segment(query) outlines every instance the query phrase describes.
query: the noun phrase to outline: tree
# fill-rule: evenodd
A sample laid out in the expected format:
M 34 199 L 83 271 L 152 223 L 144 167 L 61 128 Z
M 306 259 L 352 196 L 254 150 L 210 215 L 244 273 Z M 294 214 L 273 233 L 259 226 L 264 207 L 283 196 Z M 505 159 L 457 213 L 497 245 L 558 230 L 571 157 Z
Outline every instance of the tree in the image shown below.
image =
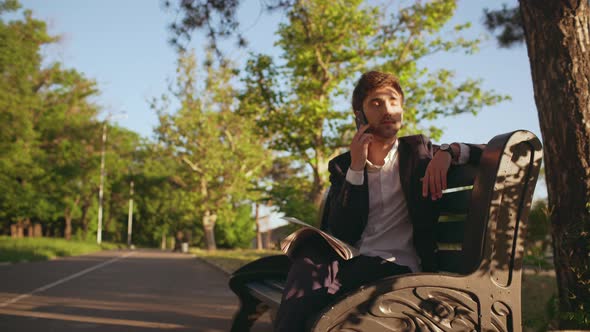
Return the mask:
M 65 218 L 64 234 L 70 238 L 72 219 L 80 199 L 79 193 L 83 183 L 81 178 L 89 169 L 89 161 L 92 157 L 87 148 L 94 141 L 90 135 L 97 108 L 89 102 L 88 98 L 97 92 L 95 83 L 74 70 L 64 69 L 60 63 L 52 63 L 44 66 L 41 49 L 45 45 L 55 42 L 57 38 L 47 34 L 45 22 L 33 18 L 31 11 L 25 10 L 22 18 L 7 22 L 0 20 L 0 38 L 2 45 L 0 56 L 0 151 L 0 184 L 4 189 L 0 194 L 0 217 L 19 223 L 33 221 L 54 222 Z M 17 1 L 1 1 L 0 14 L 17 11 L 21 8 Z
M 590 61 L 588 55 L 590 44 L 588 33 L 590 18 L 590 8 L 587 0 L 566 0 L 546 1 L 520 0 L 518 9 L 504 7 L 503 11 L 488 11 L 488 17 L 499 17 L 509 22 L 521 21 L 530 62 L 535 98 L 544 145 L 544 158 L 550 215 L 555 267 L 557 277 L 560 317 L 560 328 L 574 329 L 590 327 L 590 239 Z M 494 28 L 501 28 L 506 31 L 504 24 L 490 24 Z
M 46 176 L 45 171 L 35 160 L 43 154 L 36 141 L 37 136 L 34 129 L 35 114 L 41 111 L 41 101 L 37 92 L 44 83 L 41 67 L 42 58 L 39 50 L 43 45 L 53 42 L 54 38 L 47 34 L 44 22 L 33 19 L 30 12 L 26 11 L 21 20 L 5 22 L 2 16 L 0 23 L 0 39 L 2 43 L 0 57 L 0 185 L 3 189 L 0 193 L 0 218 L 17 222 L 49 214 L 47 199 L 36 190 L 38 182 Z M 0 1 L 0 15 L 17 11 L 20 7 L 17 1 Z
M 135 155 L 137 165 L 133 172 L 133 177 L 136 192 L 141 194 L 134 197 L 136 201 L 133 228 L 133 243 L 148 246 L 159 246 L 162 239 L 179 231 L 190 230 L 193 235 L 193 240 L 198 242 L 202 237 L 202 233 L 194 224 L 194 219 L 198 212 L 198 207 L 193 205 L 190 194 L 186 189 L 187 185 L 182 177 L 185 172 L 185 166 L 174 159 L 164 147 L 154 142 L 146 141 L 140 144 Z
M 424 58 L 444 52 L 475 52 L 479 41 L 462 38 L 461 34 L 470 24 L 445 27 L 457 7 L 454 0 L 441 0 L 424 3 L 417 1 L 393 13 L 380 7 L 368 5 L 359 0 L 328 1 L 324 0 L 301 0 L 293 3 L 287 12 L 288 21 L 279 26 L 277 46 L 282 50 L 280 62 L 264 54 L 255 55 L 248 63 L 244 80 L 246 87 L 242 100 L 241 114 L 253 118 L 257 121 L 261 136 L 269 138 L 269 147 L 293 158 L 294 167 L 305 166 L 305 175 L 300 178 L 310 184 L 301 183 L 300 188 L 305 188 L 306 200 L 318 207 L 327 186 L 327 162 L 348 145 L 353 133 L 350 107 L 340 107 L 343 97 L 349 100 L 352 85 L 360 73 L 371 68 L 393 72 L 400 76 L 405 89 L 404 133 L 425 132 L 435 139 L 441 136 L 441 130 L 434 126 L 426 128 L 421 124 L 425 121 L 468 112 L 476 114 L 483 106 L 495 104 L 507 97 L 481 89 L 479 80 L 470 79 L 457 83 L 453 72 L 445 69 L 432 70 L 422 65 Z
M 43 158 L 38 160 L 45 170 L 48 177 L 46 190 L 37 189 L 50 194 L 46 195 L 55 208 L 55 214 L 57 218 L 63 217 L 65 223 L 63 233 L 65 238 L 69 240 L 72 235 L 72 222 L 75 215 L 80 215 L 80 204 L 84 198 L 83 194 L 89 187 L 88 179 L 97 168 L 97 155 L 94 149 L 98 140 L 98 124 L 95 120 L 98 108 L 88 102 L 87 98 L 96 94 L 97 90 L 95 83 L 74 70 L 62 70 L 58 64 L 50 69 L 50 73 L 53 77 L 50 84 L 38 91 L 43 103 L 41 110 L 37 115 L 34 127 L 38 137 L 39 147 L 44 151 Z
M 89 216 L 98 186 L 98 175 L 101 143 L 100 134 L 102 125 L 96 118 L 100 108 L 89 100 L 99 92 L 95 82 L 74 69 L 68 69 L 58 62 L 45 64 L 42 54 L 42 47 L 59 39 L 47 34 L 45 22 L 33 18 L 31 11 L 25 10 L 22 18 L 8 22 L 0 21 L 0 39 L 2 43 L 0 55 L 0 131 L 0 185 L 5 189 L 0 192 L 0 215 L 3 219 L 21 224 L 32 221 L 41 223 L 54 234 L 62 234 L 69 240 L 79 225 L 85 238 L 89 225 Z M 109 191 L 108 205 L 115 207 L 122 204 L 121 183 L 121 168 L 127 176 L 126 158 L 137 144 L 138 138 L 136 134 L 115 128 L 110 136 L 114 149 L 108 149 L 107 165 L 113 176 L 106 186 L 115 187 L 115 192 Z M 18 12 L 20 6 L 17 1 L 0 1 L 0 14 L 7 12 Z
M 235 212 L 234 207 L 248 200 L 248 190 L 267 165 L 269 155 L 260 144 L 253 130 L 253 123 L 237 116 L 234 111 L 237 104 L 237 94 L 230 81 L 234 73 L 229 66 L 216 68 L 212 65 L 212 53 L 208 54 L 205 78 L 198 81 L 196 60 L 194 54 L 180 54 L 176 89 L 173 93 L 179 105 L 178 111 L 170 114 L 168 105 L 159 105 L 155 101 L 154 108 L 158 112 L 160 123 L 156 131 L 159 141 L 166 146 L 169 152 L 184 168 L 181 179 L 186 185 L 187 195 L 191 196 L 191 204 L 198 209 L 204 231 L 207 248 L 211 250 L 216 249 L 214 229 L 218 216 L 222 216 L 227 220 L 232 220 Z M 199 91 L 200 83 L 204 83 L 203 91 Z

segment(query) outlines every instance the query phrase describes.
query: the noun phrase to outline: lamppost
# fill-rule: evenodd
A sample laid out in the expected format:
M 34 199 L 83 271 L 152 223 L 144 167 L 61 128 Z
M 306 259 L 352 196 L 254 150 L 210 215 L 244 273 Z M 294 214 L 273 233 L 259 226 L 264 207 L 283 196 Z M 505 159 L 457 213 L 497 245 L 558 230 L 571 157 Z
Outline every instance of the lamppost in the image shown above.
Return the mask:
M 98 218 L 97 235 L 97 244 L 101 244 L 102 240 L 102 229 L 103 207 L 104 185 L 104 181 L 106 176 L 105 171 L 105 154 L 107 135 L 107 125 L 109 120 L 113 118 L 113 113 L 109 113 L 103 124 L 102 137 L 101 161 L 100 170 L 99 196 Z M 126 117 L 126 114 L 120 114 L 116 118 L 121 118 Z
M 132 180 L 130 183 L 130 197 L 129 201 L 128 222 L 128 229 L 127 244 L 130 249 L 131 247 L 132 243 L 131 241 L 132 237 L 132 233 L 133 213 L 133 201 L 134 187 L 134 183 Z

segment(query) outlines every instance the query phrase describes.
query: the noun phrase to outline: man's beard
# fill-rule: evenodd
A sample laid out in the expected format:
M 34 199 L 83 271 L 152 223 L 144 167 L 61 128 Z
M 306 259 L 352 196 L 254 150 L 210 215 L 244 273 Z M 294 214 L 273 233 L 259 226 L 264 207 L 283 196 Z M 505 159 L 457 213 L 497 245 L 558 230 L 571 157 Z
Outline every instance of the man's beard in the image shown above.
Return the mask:
M 386 139 L 390 139 L 396 137 L 398 133 L 401 128 L 401 124 L 397 124 L 394 126 L 379 126 L 373 129 L 373 135 L 380 137 L 378 138 Z

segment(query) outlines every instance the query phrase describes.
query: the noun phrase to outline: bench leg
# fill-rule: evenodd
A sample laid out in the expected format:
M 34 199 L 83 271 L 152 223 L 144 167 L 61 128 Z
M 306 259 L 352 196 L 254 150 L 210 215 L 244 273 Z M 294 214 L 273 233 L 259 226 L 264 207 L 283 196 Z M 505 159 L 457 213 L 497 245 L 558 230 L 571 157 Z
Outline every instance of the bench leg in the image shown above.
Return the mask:
M 238 311 L 234 317 L 230 332 L 245 332 L 249 331 L 258 318 L 268 310 L 267 306 L 260 302 L 251 301 L 249 302 L 242 302 Z

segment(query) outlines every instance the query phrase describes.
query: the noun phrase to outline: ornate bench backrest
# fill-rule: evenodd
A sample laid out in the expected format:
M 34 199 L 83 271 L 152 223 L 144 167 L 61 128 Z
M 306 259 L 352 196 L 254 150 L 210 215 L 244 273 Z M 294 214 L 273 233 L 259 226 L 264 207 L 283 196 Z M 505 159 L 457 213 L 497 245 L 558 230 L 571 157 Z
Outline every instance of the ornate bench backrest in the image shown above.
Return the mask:
M 524 237 L 534 190 L 539 173 L 542 156 L 542 147 L 538 138 L 530 132 L 523 130 L 496 136 L 490 141 L 483 153 L 475 181 L 464 234 L 470 234 L 463 240 L 464 274 L 477 270 L 488 271 L 492 279 L 498 286 L 509 286 L 514 272 L 521 273 Z
M 527 220 L 533 193 L 539 171 L 542 153 L 540 141 L 531 133 L 526 131 L 516 131 L 494 137 L 488 144 L 481 157 L 479 167 L 467 165 L 451 167 L 448 177 L 448 187 L 461 187 L 473 185 L 472 190 L 463 190 L 443 195 L 441 202 L 441 213 L 437 226 L 437 237 L 438 245 L 437 260 L 440 271 L 468 274 L 478 269 L 490 270 L 502 284 L 507 285 L 513 270 L 521 268 L 525 224 Z

